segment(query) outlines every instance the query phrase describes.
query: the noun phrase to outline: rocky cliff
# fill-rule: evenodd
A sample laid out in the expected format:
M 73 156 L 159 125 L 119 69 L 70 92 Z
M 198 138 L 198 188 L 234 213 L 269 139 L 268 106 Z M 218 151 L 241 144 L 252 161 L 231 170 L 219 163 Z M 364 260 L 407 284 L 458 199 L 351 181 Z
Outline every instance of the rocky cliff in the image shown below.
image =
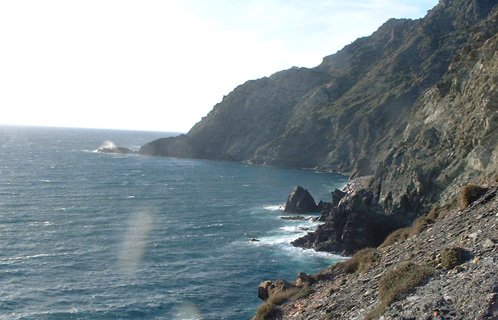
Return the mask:
M 313 281 L 303 284 L 298 280 L 266 300 L 259 309 L 254 319 L 306 320 L 319 319 L 429 319 L 433 320 L 488 319 L 498 319 L 498 238 L 496 233 L 498 222 L 498 189 L 493 181 L 494 186 L 487 186 L 483 195 L 463 209 L 453 205 L 436 210 L 419 222 L 416 228 L 411 228 L 405 238 L 392 238 L 380 247 L 360 251 L 348 261 L 337 264 L 311 277 Z
M 348 172 L 354 177 L 369 175 L 376 176 L 372 186 L 376 199 L 384 212 L 400 214 L 410 220 L 428 210 L 440 197 L 444 200 L 463 184 L 473 180 L 483 179 L 493 174 L 496 161 L 495 147 L 496 109 L 496 14 L 494 9 L 498 0 L 443 0 L 420 20 L 389 20 L 370 36 L 359 39 L 335 54 L 324 58 L 317 68 L 294 68 L 276 73 L 270 77 L 246 82 L 233 91 L 185 135 L 150 142 L 141 148 L 140 154 L 242 161 L 290 167 L 310 167 Z
M 339 193 L 322 216 L 324 223 L 316 232 L 296 241 L 297 245 L 323 250 L 350 254 L 358 252 L 350 261 L 314 276 L 314 282 L 300 288 L 292 287 L 293 295 L 279 295 L 279 300 L 287 301 L 282 307 L 271 301 L 265 302 L 255 319 L 372 319 L 384 314 L 384 319 L 498 319 L 498 282 L 496 266 L 498 261 L 496 177 L 498 170 L 498 0 L 443 0 L 421 20 L 389 20 L 369 37 L 359 39 L 335 54 L 327 57 L 315 69 L 295 68 L 277 73 L 271 77 L 247 82 L 233 91 L 185 135 L 151 142 L 141 148 L 140 154 L 230 160 L 293 167 L 313 167 L 351 173 L 352 178 L 363 177 L 364 183 L 346 195 Z M 467 208 L 455 206 L 455 197 L 470 184 L 479 185 L 493 183 L 476 203 Z M 359 251 L 363 247 L 377 246 L 393 226 L 414 225 L 395 231 L 379 248 Z

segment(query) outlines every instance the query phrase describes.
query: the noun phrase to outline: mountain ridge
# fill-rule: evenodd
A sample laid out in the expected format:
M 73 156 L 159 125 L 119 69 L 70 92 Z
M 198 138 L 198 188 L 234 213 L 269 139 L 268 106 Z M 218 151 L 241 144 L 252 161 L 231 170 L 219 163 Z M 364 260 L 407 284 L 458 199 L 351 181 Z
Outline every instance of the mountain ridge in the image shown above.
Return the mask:
M 139 154 L 224 160 L 290 167 L 313 168 L 350 173 L 352 177 L 376 175 L 376 192 L 386 213 L 408 212 L 404 214 L 411 219 L 431 209 L 442 190 L 429 190 L 430 195 L 417 200 L 419 194 L 409 201 L 404 198 L 410 196 L 402 190 L 415 182 L 398 183 L 393 175 L 382 173 L 382 167 L 391 166 L 393 148 L 400 149 L 409 130 L 415 135 L 414 117 L 419 123 L 426 120 L 416 114 L 426 94 L 437 89 L 439 93 L 449 83 L 446 74 L 451 73 L 463 51 L 471 47 L 472 30 L 482 21 L 486 19 L 498 1 L 454 0 L 443 0 L 423 18 L 415 20 L 403 19 L 390 19 L 370 36 L 358 39 L 335 54 L 325 57 L 320 65 L 314 68 L 294 68 L 278 72 L 269 77 L 248 81 L 234 89 L 185 135 L 157 140 L 142 146 Z M 436 189 L 446 186 L 436 185 Z

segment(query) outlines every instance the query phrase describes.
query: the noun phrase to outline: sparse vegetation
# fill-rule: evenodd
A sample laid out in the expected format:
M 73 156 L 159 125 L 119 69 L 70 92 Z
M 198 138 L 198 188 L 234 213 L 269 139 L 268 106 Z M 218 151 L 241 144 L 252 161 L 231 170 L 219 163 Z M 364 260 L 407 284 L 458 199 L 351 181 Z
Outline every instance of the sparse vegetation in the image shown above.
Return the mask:
M 467 207 L 485 193 L 486 189 L 480 186 L 472 185 L 467 185 L 462 188 L 460 195 L 460 209 L 464 209 Z
M 366 272 L 379 262 L 380 258 L 376 249 L 372 248 L 367 248 L 359 251 L 349 260 L 344 262 L 338 263 L 337 266 L 343 268 L 344 272 L 349 273 L 362 273 Z
M 461 248 L 456 247 L 450 248 L 447 247 L 442 250 L 441 255 L 441 266 L 446 269 L 451 269 L 463 263 L 464 261 L 464 250 Z
M 409 236 L 411 227 L 406 227 L 397 230 L 391 233 L 384 241 L 379 247 L 379 248 L 383 248 L 391 245 L 398 242 L 400 243 L 404 242 Z
M 257 311 L 255 317 L 251 320 L 268 320 L 273 318 L 278 315 L 278 309 L 274 304 L 264 303 L 257 309 Z
M 304 298 L 313 293 L 314 291 L 308 285 L 303 287 L 293 287 L 290 289 L 282 291 L 269 297 L 257 310 L 256 315 L 252 320 L 263 320 L 274 319 L 278 315 L 279 311 L 278 306 L 284 302 L 292 297 L 300 298 Z
M 414 221 L 411 227 L 407 227 L 399 229 L 390 234 L 379 247 L 380 248 L 386 247 L 393 244 L 397 242 L 400 243 L 404 242 L 407 239 L 417 234 L 426 229 L 429 224 L 433 222 L 433 220 L 428 218 L 427 216 L 423 216 Z
M 420 285 L 433 274 L 433 269 L 429 267 L 420 265 L 410 262 L 404 263 L 386 272 L 379 282 L 379 299 L 381 303 L 378 307 L 368 314 L 364 319 L 373 319 L 378 317 L 384 313 L 385 308 L 395 301 L 402 299 L 405 295 L 416 287 Z

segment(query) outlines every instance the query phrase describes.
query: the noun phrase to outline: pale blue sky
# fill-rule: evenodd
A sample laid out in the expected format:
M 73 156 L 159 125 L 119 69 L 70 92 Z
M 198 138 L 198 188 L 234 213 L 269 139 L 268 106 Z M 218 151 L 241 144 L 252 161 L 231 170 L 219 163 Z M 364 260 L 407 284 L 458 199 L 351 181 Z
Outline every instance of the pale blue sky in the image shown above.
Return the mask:
M 1 109 L 0 124 L 10 124 L 128 129 L 185 132 L 210 111 L 214 105 L 237 86 L 249 80 L 263 77 L 294 66 L 313 67 L 319 64 L 323 57 L 334 53 L 357 38 L 369 35 L 390 18 L 419 18 L 437 4 L 437 0 L 239 0 L 17 0 L 0 2 L 0 103 Z

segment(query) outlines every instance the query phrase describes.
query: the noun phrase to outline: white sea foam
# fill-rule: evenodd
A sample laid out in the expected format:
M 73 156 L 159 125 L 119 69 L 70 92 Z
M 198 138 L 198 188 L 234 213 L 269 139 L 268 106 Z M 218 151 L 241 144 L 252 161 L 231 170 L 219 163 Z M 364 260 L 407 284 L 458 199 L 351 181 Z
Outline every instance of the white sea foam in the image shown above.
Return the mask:
M 274 211 L 281 211 L 283 210 L 283 206 L 281 205 L 270 205 L 262 207 L 267 210 Z

